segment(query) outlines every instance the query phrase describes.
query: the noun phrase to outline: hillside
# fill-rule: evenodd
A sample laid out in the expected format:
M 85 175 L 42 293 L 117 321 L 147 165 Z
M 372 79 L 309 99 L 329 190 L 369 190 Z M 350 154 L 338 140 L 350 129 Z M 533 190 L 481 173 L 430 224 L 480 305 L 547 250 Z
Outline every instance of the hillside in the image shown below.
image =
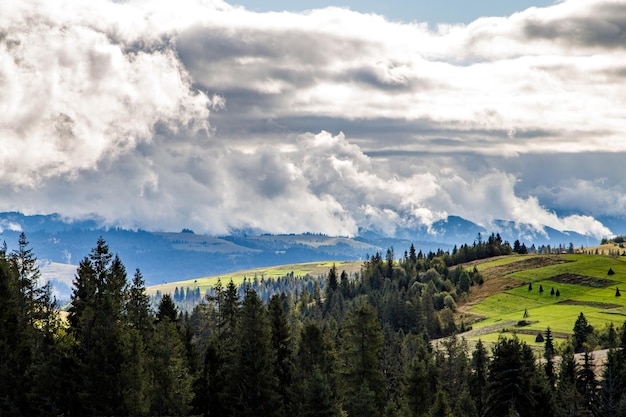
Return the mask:
M 74 271 L 79 262 L 91 249 L 100 235 L 106 240 L 113 252 L 119 254 L 129 271 L 139 268 L 149 285 L 197 278 L 278 265 L 332 260 L 341 261 L 359 261 L 377 252 L 383 253 L 391 247 L 403 252 L 413 243 L 418 251 L 452 250 L 453 246 L 466 242 L 470 244 L 477 239 L 478 233 L 486 236 L 492 231 L 459 217 L 452 216 L 434 223 L 431 228 L 421 227 L 397 230 L 391 236 L 370 230 L 360 230 L 358 236 L 343 237 L 314 234 L 295 234 L 273 235 L 239 231 L 227 236 L 212 236 L 194 233 L 187 229 L 180 232 L 157 232 L 111 228 L 98 219 L 70 220 L 55 214 L 43 215 L 26 215 L 15 212 L 0 213 L 0 239 L 6 242 L 9 250 L 14 249 L 20 232 L 24 231 L 38 258 L 44 262 L 43 267 L 46 277 L 59 283 L 57 290 L 66 291 L 72 280 Z M 512 242 L 520 238 L 527 246 L 549 244 L 554 248 L 572 243 L 578 248 L 582 245 L 595 244 L 594 239 L 571 232 L 567 233 L 547 228 L 541 233 L 527 226 L 497 221 L 496 226 L 504 240 Z
M 473 287 L 467 303 L 460 307 L 458 319 L 465 322 L 473 322 L 473 330 L 463 336 L 469 339 L 495 342 L 499 336 L 516 334 L 530 345 L 542 346 L 534 340 L 537 335 L 550 327 L 556 339 L 563 339 L 572 334 L 572 328 L 581 311 L 595 329 L 602 330 L 611 323 L 616 327 L 621 326 L 626 319 L 626 299 L 616 295 L 617 289 L 626 289 L 626 258 L 584 254 L 565 255 L 517 255 L 482 261 L 474 265 L 486 279 L 482 287 Z M 609 276 L 609 269 L 615 273 Z
M 292 274 L 296 277 L 301 277 L 308 275 L 315 277 L 320 276 L 325 277 L 334 264 L 339 271 L 344 271 L 351 275 L 359 272 L 362 265 L 362 261 L 330 261 L 326 262 L 317 262 L 311 263 L 289 264 L 272 267 L 258 268 L 231 273 L 198 278 L 196 279 L 172 282 L 155 285 L 146 288 L 147 294 L 154 295 L 158 291 L 164 294 L 168 293 L 173 294 L 176 287 L 181 288 L 189 288 L 194 289 L 199 288 L 202 294 L 215 285 L 219 279 L 224 286 L 231 280 L 237 285 L 241 285 L 245 279 L 251 280 L 258 279 L 267 279 L 271 278 L 276 279 Z

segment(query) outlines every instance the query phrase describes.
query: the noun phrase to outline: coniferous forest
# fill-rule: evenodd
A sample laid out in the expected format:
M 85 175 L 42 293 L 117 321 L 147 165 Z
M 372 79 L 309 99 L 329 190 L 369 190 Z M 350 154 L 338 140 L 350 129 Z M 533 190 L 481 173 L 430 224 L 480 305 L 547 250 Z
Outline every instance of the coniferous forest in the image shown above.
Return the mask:
M 512 248 L 497 236 L 447 252 L 423 254 L 412 247 L 397 259 L 392 250 L 369 257 L 358 276 L 351 277 L 333 267 L 314 290 L 274 293 L 265 303 L 253 285 L 218 284 L 207 298 L 188 312 L 181 312 L 170 295 L 165 293 L 153 310 L 139 269 L 129 274 L 117 255 L 112 253 L 103 238 L 81 261 L 76 272 L 71 302 L 67 311 L 60 312 L 49 286 L 38 287 L 39 272 L 35 255 L 23 233 L 16 251 L 0 251 L 0 415 L 23 416 L 278 416 L 326 417 L 343 416 L 611 416 L 626 415 L 626 351 L 626 325 L 615 331 L 613 344 L 599 378 L 593 371 L 593 355 L 585 354 L 582 365 L 574 360 L 574 350 L 580 350 L 590 328 L 582 314 L 574 325 L 572 342 L 557 352 L 550 329 L 546 329 L 541 356 L 517 338 L 501 339 L 489 350 L 480 341 L 471 350 L 461 337 L 452 337 L 465 329 L 454 320 L 455 305 L 483 280 L 478 271 L 459 267 L 462 262 L 511 253 Z

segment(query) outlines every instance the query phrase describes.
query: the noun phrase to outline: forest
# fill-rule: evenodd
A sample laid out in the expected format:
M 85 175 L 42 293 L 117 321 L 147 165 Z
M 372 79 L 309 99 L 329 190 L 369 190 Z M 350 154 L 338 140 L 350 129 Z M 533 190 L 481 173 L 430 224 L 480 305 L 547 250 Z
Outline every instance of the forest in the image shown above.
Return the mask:
M 290 283 L 298 277 L 284 277 L 281 289 L 261 296 L 257 290 L 268 283 L 220 283 L 190 311 L 181 312 L 170 294 L 162 294 L 155 309 L 147 295 L 141 271 L 136 270 L 130 279 L 122 262 L 102 238 L 77 266 L 70 306 L 61 312 L 49 286 L 38 287 L 37 257 L 23 233 L 15 250 L 0 249 L 0 415 L 56 416 L 300 416 L 304 417 L 403 416 L 617 416 L 626 414 L 626 326 L 612 330 L 606 342 L 610 349 L 600 375 L 596 375 L 586 339 L 592 330 L 582 313 L 573 325 L 571 342 L 557 350 L 549 327 L 544 334 L 544 348 L 540 355 L 517 338 L 502 338 L 489 350 L 480 340 L 471 350 L 461 334 L 469 325 L 454 322 L 454 310 L 483 279 L 477 269 L 460 267 L 463 262 L 512 253 L 514 249 L 497 235 L 445 252 L 418 253 L 413 246 L 397 259 L 393 250 L 370 256 L 356 277 L 331 268 L 322 281 L 289 292 Z M 585 351 L 583 363 L 576 362 L 573 352 Z

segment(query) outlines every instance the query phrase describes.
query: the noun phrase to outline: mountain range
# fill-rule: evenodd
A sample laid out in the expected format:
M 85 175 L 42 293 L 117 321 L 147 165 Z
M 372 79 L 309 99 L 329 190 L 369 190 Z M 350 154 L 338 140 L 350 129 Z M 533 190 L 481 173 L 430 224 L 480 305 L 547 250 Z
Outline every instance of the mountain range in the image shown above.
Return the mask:
M 14 212 L 0 213 L 0 239 L 6 242 L 9 251 L 15 249 L 19 234 L 23 231 L 41 264 L 43 278 L 52 281 L 60 297 L 68 296 L 76 267 L 82 258 L 88 255 L 100 236 L 104 238 L 112 252 L 119 255 L 131 277 L 137 267 L 141 270 L 147 285 L 153 285 L 273 265 L 326 260 L 361 260 L 379 252 L 385 256 L 387 249 L 395 249 L 395 256 L 400 258 L 412 243 L 418 251 L 451 250 L 454 245 L 471 244 L 481 236 L 485 238 L 492 232 L 497 232 L 512 244 L 517 239 L 528 245 L 568 246 L 572 242 L 576 247 L 598 245 L 598 239 L 571 232 L 562 232 L 546 227 L 540 232 L 529 226 L 500 221 L 495 223 L 494 231 L 453 215 L 428 227 L 397 230 L 392 237 L 370 230 L 361 230 L 356 237 L 343 237 L 314 234 L 292 234 L 282 235 L 262 234 L 240 231 L 227 236 L 213 236 L 197 234 L 187 228 L 177 232 L 155 232 L 105 227 L 96 219 L 68 220 L 57 214 L 30 215 Z

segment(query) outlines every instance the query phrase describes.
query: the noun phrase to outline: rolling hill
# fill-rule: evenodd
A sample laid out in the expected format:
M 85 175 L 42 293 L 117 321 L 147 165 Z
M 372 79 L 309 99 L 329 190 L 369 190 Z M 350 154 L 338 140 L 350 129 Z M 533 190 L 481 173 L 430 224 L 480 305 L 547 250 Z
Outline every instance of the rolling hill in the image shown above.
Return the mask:
M 459 308 L 459 320 L 473 323 L 473 329 L 463 336 L 470 340 L 496 341 L 499 336 L 515 334 L 530 345 L 541 346 L 541 342 L 534 342 L 537 335 L 550 327 L 556 340 L 565 338 L 572 334 L 572 328 L 581 311 L 594 328 L 601 329 L 612 323 L 617 327 L 622 325 L 626 319 L 626 299 L 618 295 L 617 289 L 626 289 L 626 258 L 584 254 L 564 254 L 560 255 L 518 255 L 483 261 L 474 265 L 485 277 L 484 286 L 472 289 L 468 302 Z

